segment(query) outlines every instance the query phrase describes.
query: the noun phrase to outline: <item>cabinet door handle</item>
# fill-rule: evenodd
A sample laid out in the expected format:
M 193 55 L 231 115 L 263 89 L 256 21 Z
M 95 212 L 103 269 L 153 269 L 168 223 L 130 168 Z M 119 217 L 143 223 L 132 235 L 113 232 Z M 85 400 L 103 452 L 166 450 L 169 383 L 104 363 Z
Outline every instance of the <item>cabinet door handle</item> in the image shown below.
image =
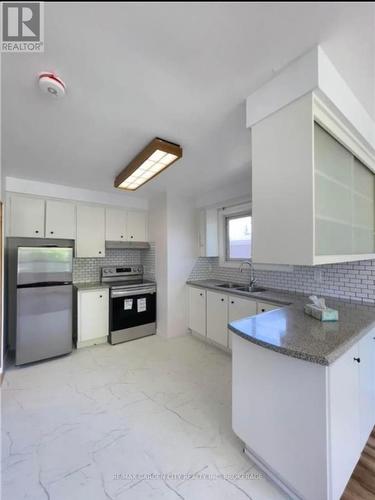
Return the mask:
M 359 357 L 355 357 L 352 359 L 358 363 L 362 362 L 361 361 Z
M 129 237 L 132 239 L 135 237 L 131 236 Z
M 97 253 L 101 254 L 103 252 L 100 251 Z
M 203 296 L 203 293 L 200 293 L 200 296 Z
M 101 298 L 102 298 L 102 295 L 98 296 Z
M 265 309 L 263 308 L 262 307 L 261 312 L 265 312 Z
M 123 235 L 121 235 L 121 238 L 123 238 Z
M 224 298 L 221 298 L 221 301 L 224 302 Z
M 50 234 L 54 234 L 54 231 L 50 231 Z
M 35 233 L 38 234 L 39 232 L 39 230 L 35 230 Z
M 231 301 L 231 304 L 234 304 L 234 301 Z

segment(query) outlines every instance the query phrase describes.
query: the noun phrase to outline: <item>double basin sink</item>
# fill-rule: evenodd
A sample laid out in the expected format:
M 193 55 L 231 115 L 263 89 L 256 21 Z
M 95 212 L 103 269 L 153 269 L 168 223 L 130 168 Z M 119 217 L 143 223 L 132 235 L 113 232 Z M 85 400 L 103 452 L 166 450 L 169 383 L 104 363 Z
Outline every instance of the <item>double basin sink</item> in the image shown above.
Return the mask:
M 257 293 L 266 291 L 267 289 L 255 285 L 251 286 L 246 286 L 242 284 L 238 284 L 227 282 L 229 283 L 224 283 L 216 286 L 226 289 L 231 289 L 243 292 L 252 293 Z

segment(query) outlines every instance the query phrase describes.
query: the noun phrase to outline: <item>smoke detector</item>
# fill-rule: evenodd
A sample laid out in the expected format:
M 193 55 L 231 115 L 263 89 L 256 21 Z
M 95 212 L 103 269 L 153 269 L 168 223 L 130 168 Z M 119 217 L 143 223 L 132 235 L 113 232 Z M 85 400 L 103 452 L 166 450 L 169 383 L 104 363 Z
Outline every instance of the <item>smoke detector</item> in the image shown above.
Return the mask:
M 56 98 L 61 98 L 65 95 L 66 87 L 64 81 L 59 77 L 55 74 L 50 72 L 43 72 L 39 74 L 38 79 L 39 87 L 43 93 L 46 93 Z

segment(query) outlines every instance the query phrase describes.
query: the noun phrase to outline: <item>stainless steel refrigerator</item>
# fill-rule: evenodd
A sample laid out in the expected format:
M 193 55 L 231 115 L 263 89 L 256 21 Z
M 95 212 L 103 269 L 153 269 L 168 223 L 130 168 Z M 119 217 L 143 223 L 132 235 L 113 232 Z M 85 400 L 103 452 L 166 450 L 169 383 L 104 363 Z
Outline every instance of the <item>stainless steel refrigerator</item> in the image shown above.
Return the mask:
M 65 354 L 72 351 L 72 308 L 73 302 L 72 267 L 73 249 L 65 247 L 33 247 L 19 246 L 17 250 L 17 254 L 16 343 L 16 365 L 28 363 Z

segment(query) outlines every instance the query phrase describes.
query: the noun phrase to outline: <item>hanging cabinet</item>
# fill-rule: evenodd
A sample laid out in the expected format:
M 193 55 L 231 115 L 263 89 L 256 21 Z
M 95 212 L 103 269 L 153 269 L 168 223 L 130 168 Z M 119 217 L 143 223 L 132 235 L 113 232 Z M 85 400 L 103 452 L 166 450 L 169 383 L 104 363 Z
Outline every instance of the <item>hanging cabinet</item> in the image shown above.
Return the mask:
M 253 261 L 257 263 L 297 265 L 314 265 L 370 259 L 375 258 L 375 160 L 372 148 L 335 115 L 313 94 L 308 94 L 267 117 L 252 127 L 252 186 L 253 208 Z

